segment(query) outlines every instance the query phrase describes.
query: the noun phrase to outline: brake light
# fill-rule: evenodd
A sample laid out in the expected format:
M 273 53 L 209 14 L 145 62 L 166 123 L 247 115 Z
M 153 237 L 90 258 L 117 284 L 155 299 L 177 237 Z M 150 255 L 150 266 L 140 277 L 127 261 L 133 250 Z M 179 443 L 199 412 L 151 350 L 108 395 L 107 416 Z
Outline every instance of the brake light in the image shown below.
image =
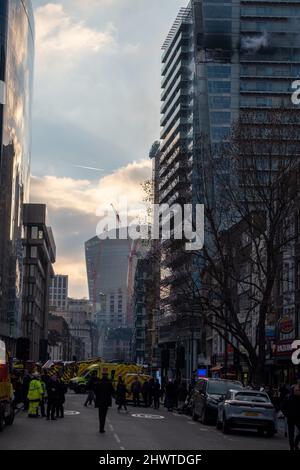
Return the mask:
M 253 408 L 270 409 L 274 409 L 274 406 L 270 403 L 254 403 L 239 401 L 229 401 L 225 402 L 227 403 L 231 406 L 236 406 L 246 408 Z

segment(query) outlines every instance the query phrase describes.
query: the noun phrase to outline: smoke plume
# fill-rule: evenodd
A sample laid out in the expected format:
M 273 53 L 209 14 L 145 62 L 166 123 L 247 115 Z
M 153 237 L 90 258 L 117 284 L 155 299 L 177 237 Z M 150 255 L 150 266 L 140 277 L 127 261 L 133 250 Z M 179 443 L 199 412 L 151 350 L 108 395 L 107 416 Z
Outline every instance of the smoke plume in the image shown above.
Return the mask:
M 256 52 L 262 48 L 268 46 L 268 37 L 267 33 L 263 33 L 262 35 L 253 37 L 246 37 L 242 38 L 242 44 L 241 42 L 242 49 Z

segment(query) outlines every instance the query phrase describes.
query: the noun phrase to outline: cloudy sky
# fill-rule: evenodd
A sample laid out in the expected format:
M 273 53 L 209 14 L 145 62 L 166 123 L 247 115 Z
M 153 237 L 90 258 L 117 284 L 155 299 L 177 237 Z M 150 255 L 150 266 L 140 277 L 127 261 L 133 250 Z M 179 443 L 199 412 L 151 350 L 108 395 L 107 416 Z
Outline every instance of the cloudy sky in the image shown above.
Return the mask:
M 99 210 L 108 200 L 118 204 L 119 197 L 126 194 L 131 203 L 143 200 L 140 183 L 150 175 L 150 162 L 147 156 L 151 145 L 159 136 L 160 59 L 161 45 L 180 7 L 188 3 L 180 0 L 67 0 L 32 0 L 35 11 L 36 33 L 35 83 L 34 92 L 32 168 L 31 202 L 47 202 L 50 222 L 54 230 L 57 247 L 56 272 L 70 274 L 70 295 L 76 297 L 87 296 L 87 287 L 84 254 L 84 242 L 95 235 Z M 80 165 L 95 168 L 99 170 L 80 169 Z

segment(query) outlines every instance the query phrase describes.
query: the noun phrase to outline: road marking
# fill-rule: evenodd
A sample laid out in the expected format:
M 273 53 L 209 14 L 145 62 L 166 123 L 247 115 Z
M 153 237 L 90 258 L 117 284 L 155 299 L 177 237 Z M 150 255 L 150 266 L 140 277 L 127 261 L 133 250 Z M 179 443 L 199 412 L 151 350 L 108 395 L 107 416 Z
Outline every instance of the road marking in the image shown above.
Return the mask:
M 141 414 L 133 414 L 130 416 L 137 418 L 151 419 L 156 420 L 160 420 L 165 419 L 165 417 L 160 415 L 154 415 L 139 413 Z
M 80 415 L 80 412 L 76 411 L 69 410 L 65 410 L 64 413 L 64 415 L 71 416 Z
M 110 423 L 109 426 L 112 432 L 114 431 L 114 428 Z
M 117 434 L 114 434 L 114 436 L 118 444 L 122 443 L 121 442 L 121 441 Z
M 120 449 L 121 450 L 125 451 L 125 448 L 121 446 Z
M 188 422 L 189 425 L 196 425 L 196 423 L 192 422 Z

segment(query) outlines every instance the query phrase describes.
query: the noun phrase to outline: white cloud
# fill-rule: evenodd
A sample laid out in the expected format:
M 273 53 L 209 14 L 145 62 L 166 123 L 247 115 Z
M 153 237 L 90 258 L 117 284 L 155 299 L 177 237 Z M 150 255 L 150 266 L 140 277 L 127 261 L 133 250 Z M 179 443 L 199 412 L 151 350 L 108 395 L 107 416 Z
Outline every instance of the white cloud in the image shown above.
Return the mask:
M 47 5 L 37 8 L 35 12 L 36 30 L 37 58 L 37 62 L 39 67 L 50 65 L 49 61 L 57 62 L 63 61 L 65 65 L 70 65 L 80 58 L 84 54 L 85 56 L 90 53 L 97 53 L 104 50 L 110 50 L 115 46 L 114 29 L 112 25 L 108 26 L 107 30 L 101 31 L 88 27 L 83 21 L 78 21 L 67 14 L 62 4 L 47 3 Z
M 93 182 L 86 179 L 77 180 L 72 178 L 52 176 L 32 177 L 31 186 L 31 202 L 47 204 L 49 215 L 49 222 L 52 226 L 57 247 L 57 261 L 54 267 L 56 272 L 70 275 L 70 294 L 76 297 L 87 296 L 86 271 L 84 253 L 84 242 L 96 235 L 96 227 L 99 221 L 101 208 L 106 209 L 111 202 L 117 205 L 119 198 L 126 197 L 130 208 L 138 206 L 142 201 L 144 196 L 141 183 L 151 176 L 151 164 L 150 160 L 137 161 L 117 170 L 113 173 L 102 177 L 99 181 Z
M 151 175 L 151 164 L 150 160 L 141 160 L 143 161 L 131 163 L 125 167 L 119 169 L 109 175 L 104 176 L 97 182 L 85 179 L 75 179 L 67 177 L 48 176 L 36 177 L 32 176 L 31 189 L 31 197 L 32 201 L 38 201 L 47 203 L 49 210 L 67 209 L 82 213 L 96 216 L 102 206 L 106 207 L 108 201 L 114 202 L 125 195 L 129 204 L 135 204 L 142 201 L 143 197 L 143 192 L 140 184 Z

